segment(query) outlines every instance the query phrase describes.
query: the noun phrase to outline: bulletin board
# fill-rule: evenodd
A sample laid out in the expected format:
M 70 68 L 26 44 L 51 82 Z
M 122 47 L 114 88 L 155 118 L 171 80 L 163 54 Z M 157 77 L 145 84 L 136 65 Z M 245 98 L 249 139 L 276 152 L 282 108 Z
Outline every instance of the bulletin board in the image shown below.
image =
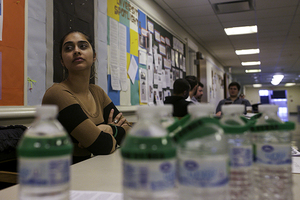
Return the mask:
M 25 14 L 25 0 L 16 1 L 14 0 L 0 0 L 1 4 L 1 9 L 0 16 L 1 20 L 0 25 L 1 29 L 0 30 L 2 36 L 0 40 L 0 105 L 3 106 L 13 105 L 16 106 L 20 105 L 24 105 L 24 36 L 25 22 L 24 18 Z
M 165 97 L 172 94 L 173 87 L 173 83 L 176 79 L 185 77 L 186 70 L 185 65 L 185 45 L 178 39 L 148 16 L 145 13 L 130 2 L 125 0 L 107 0 L 107 6 L 108 66 L 108 94 L 115 105 L 162 104 Z

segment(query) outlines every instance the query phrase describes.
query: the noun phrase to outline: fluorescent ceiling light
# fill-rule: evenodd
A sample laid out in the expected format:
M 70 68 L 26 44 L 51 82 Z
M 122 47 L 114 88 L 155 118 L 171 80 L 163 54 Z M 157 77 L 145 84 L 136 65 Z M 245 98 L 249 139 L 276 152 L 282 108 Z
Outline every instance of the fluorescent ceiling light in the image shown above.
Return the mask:
M 255 25 L 253 26 L 248 26 L 238 27 L 226 28 L 224 29 L 227 35 L 237 35 L 246 34 L 257 33 L 257 26 Z
M 240 63 L 244 66 L 248 66 L 259 65 L 262 63 L 259 61 L 253 61 L 249 62 L 244 62 Z
M 261 72 L 261 69 L 249 69 L 244 71 L 247 73 L 254 73 Z
M 286 83 L 285 86 L 293 86 L 297 84 L 294 83 Z
M 262 87 L 262 84 L 253 84 L 253 87 L 258 88 L 258 87 Z
M 241 50 L 237 50 L 234 52 L 238 55 L 243 55 L 256 54 L 260 53 L 260 50 L 258 49 L 243 49 Z
M 276 85 L 277 85 L 281 82 L 284 77 L 284 75 L 273 75 L 273 77 L 271 83 L 271 84 Z

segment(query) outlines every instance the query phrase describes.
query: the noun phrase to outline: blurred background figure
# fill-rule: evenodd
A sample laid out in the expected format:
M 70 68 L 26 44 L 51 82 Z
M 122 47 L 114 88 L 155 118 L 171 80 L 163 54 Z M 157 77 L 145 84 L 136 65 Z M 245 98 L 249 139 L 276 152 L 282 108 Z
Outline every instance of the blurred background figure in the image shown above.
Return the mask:
M 190 85 L 188 81 L 184 79 L 176 79 L 173 85 L 173 95 L 171 96 L 167 96 L 164 102 L 164 104 L 172 104 L 173 106 L 173 116 L 176 117 L 180 118 L 188 114 L 187 107 L 187 106 L 193 102 L 189 101 L 186 101 L 186 99 L 189 95 L 190 87 Z
M 196 104 L 200 103 L 201 102 L 201 98 L 203 95 L 203 89 L 204 85 L 200 82 L 198 82 L 198 86 L 196 91 L 194 95 L 191 99 L 192 102 Z
M 198 87 L 198 83 L 197 78 L 196 76 L 188 75 L 190 76 L 186 76 L 185 78 L 188 82 L 190 85 L 190 90 L 189 95 L 186 100 L 189 101 L 193 101 L 191 100 L 195 93 Z
M 251 106 L 250 102 L 246 99 L 242 98 L 238 95 L 240 90 L 240 86 L 239 83 L 235 82 L 231 82 L 228 87 L 230 97 L 222 100 L 219 103 L 216 109 L 216 116 L 220 116 L 222 115 L 221 110 L 221 106 L 223 106 L 225 104 L 244 104 L 245 106 L 245 114 L 246 112 L 246 108 L 247 106 Z

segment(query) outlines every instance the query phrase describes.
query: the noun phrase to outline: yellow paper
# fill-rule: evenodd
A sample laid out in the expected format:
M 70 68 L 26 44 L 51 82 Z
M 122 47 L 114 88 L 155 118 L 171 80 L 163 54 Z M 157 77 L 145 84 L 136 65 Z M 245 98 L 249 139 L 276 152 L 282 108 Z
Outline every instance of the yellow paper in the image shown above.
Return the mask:
M 130 63 L 130 53 L 127 53 L 127 71 L 128 71 Z M 127 77 L 129 80 L 129 76 L 127 72 Z
M 131 29 L 130 30 L 130 53 L 133 55 L 138 57 L 138 39 L 139 37 L 137 32 Z
M 119 0 L 107 0 L 107 15 L 112 18 L 118 21 L 119 23 L 119 11 L 118 13 L 119 6 L 117 2 L 119 2 Z

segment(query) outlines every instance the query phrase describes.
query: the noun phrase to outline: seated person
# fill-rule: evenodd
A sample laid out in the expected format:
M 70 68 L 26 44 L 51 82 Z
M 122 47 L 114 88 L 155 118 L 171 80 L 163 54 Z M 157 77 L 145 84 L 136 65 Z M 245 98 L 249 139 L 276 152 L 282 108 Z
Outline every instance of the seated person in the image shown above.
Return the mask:
M 191 99 L 192 102 L 196 104 L 199 104 L 201 100 L 201 98 L 203 95 L 203 89 L 204 85 L 200 82 L 198 82 L 198 86 L 196 91 L 194 95 Z
M 221 110 L 221 106 L 225 104 L 244 104 L 245 106 L 245 114 L 246 112 L 246 108 L 247 106 L 251 106 L 250 102 L 246 99 L 243 99 L 238 96 L 240 90 L 240 86 L 239 83 L 235 82 L 233 82 L 228 85 L 229 93 L 230 97 L 226 99 L 221 100 L 218 105 L 216 109 L 216 116 L 220 116 L 222 115 Z
M 165 99 L 164 104 L 172 104 L 173 106 L 173 116 L 176 117 L 180 118 L 185 116 L 188 112 L 187 109 L 188 105 L 192 103 L 191 101 L 186 101 L 187 96 L 188 97 L 190 89 L 190 85 L 187 80 L 183 79 L 176 79 L 173 85 L 173 95 L 171 96 L 167 96 Z
M 61 62 L 64 69 L 68 73 L 66 78 L 60 83 L 53 84 L 46 92 L 43 97 L 42 104 L 56 104 L 59 108 L 59 112 L 58 119 L 68 132 L 74 144 L 73 163 L 75 163 L 91 157 L 91 153 L 95 155 L 102 155 L 112 153 L 122 141 L 130 127 L 126 120 L 118 110 L 108 96 L 101 87 L 89 83 L 91 71 L 95 75 L 94 61 L 96 60 L 96 54 L 91 41 L 88 36 L 78 31 L 72 31 L 64 36 L 61 41 L 60 46 Z
M 186 75 L 185 80 L 187 80 L 190 85 L 190 89 L 191 88 L 188 96 L 186 100 L 188 101 L 192 101 L 192 99 L 194 95 L 197 90 L 198 86 L 198 82 L 196 77 L 191 75 L 188 76 L 187 77 Z

